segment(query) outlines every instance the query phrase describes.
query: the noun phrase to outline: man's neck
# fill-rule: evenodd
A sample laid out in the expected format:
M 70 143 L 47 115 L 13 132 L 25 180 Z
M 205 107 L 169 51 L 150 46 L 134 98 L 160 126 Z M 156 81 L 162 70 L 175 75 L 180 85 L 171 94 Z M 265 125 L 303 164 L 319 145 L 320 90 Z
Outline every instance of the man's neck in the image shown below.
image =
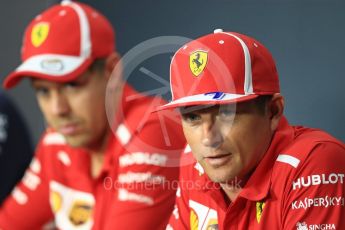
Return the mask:
M 230 202 L 234 202 L 240 193 L 242 189 L 242 188 L 235 186 L 234 186 L 227 184 L 220 184 L 224 193 L 226 196 L 226 200 Z
M 226 196 L 226 197 L 230 204 L 230 202 L 234 202 L 240 193 L 247 182 L 250 176 L 250 175 L 243 177 L 239 178 L 235 177 L 233 180 L 226 183 L 220 183 L 221 186 L 223 191 Z
M 90 168 L 92 178 L 97 178 L 99 176 L 102 169 L 102 167 L 104 163 L 104 155 L 106 154 L 91 154 L 91 170 Z
M 91 166 L 90 170 L 92 178 L 97 178 L 101 172 L 104 162 L 105 154 L 109 138 L 110 135 L 108 134 L 111 132 L 107 132 L 107 133 L 102 140 L 100 146 L 99 144 L 97 148 L 93 148 L 89 149 L 90 154 L 91 158 Z

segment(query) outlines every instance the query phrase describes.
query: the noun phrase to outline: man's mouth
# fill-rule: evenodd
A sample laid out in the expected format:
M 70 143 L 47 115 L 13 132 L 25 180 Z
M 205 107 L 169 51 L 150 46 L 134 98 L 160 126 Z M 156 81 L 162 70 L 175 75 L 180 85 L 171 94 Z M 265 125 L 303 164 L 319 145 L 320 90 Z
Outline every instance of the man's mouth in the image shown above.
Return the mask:
M 75 135 L 77 133 L 78 129 L 78 125 L 75 123 L 72 123 L 68 124 L 62 125 L 58 127 L 57 131 L 63 135 L 69 136 L 71 135 Z
M 216 155 L 211 154 L 208 156 L 204 157 L 204 159 L 206 162 L 208 164 L 213 167 L 219 167 L 226 164 L 232 158 L 232 154 L 230 153 L 222 153 L 220 154 L 214 154 Z

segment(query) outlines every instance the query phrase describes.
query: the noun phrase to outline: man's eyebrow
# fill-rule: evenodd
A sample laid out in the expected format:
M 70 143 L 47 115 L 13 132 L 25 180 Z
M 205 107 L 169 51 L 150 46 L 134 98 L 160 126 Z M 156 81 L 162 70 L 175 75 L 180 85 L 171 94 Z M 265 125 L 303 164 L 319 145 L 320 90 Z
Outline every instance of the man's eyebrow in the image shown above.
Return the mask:
M 220 107 L 217 105 L 209 104 L 207 105 L 200 105 L 192 106 L 180 107 L 179 110 L 181 114 L 183 114 L 195 112 L 205 112 L 206 109 L 210 109 Z
M 32 87 L 35 87 L 42 86 L 42 84 L 45 84 L 39 81 L 41 79 L 31 78 L 30 83 Z
M 89 71 L 86 71 L 85 73 L 72 80 L 66 82 L 62 82 L 63 84 L 78 83 L 87 83 L 91 78 L 91 74 L 89 74 Z

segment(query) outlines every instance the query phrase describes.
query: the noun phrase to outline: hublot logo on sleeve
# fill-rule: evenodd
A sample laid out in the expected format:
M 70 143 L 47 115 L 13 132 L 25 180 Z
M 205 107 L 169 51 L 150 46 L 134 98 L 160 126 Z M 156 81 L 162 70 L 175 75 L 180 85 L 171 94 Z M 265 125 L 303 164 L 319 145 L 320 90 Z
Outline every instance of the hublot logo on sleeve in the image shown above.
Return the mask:
M 327 174 L 315 175 L 310 175 L 306 177 L 301 177 L 294 181 L 292 185 L 293 186 L 293 190 L 299 189 L 303 187 L 308 187 L 313 185 L 328 184 L 336 184 L 338 183 L 343 184 L 344 182 L 344 176 L 345 174 L 333 173 L 332 173 L 328 175 Z

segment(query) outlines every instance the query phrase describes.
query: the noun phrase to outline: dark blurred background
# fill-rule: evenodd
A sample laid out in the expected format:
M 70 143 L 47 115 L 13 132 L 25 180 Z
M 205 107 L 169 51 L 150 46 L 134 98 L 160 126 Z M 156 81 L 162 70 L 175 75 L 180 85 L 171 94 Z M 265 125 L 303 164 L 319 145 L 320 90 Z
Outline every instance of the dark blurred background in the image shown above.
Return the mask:
M 343 74 L 345 46 L 345 0 L 237 0 L 140 0 L 85 0 L 81 2 L 88 3 L 104 13 L 116 28 L 117 38 L 117 49 L 123 55 L 137 45 L 148 39 L 160 36 L 181 36 L 189 38 L 194 38 L 211 32 L 218 27 L 228 31 L 237 31 L 255 37 L 269 48 L 275 58 L 280 76 L 282 93 L 286 99 L 286 108 L 285 113 L 292 124 L 301 124 L 326 130 L 339 139 L 345 141 L 345 128 L 343 120 L 345 116 L 344 95 L 345 78 Z M 26 0 L 0 1 L 0 10 L 1 36 L 0 40 L 1 54 L 0 71 L 2 79 L 20 63 L 20 49 L 22 36 L 25 28 L 29 21 L 45 8 L 60 1 Z M 44 124 L 28 82 L 23 82 L 16 88 L 6 92 L 16 103 L 28 123 L 32 137 L 33 143 L 37 142 L 40 134 L 44 128 Z M 157 88 L 160 83 L 146 76 L 141 70 L 145 69 L 158 76 L 168 79 L 171 53 L 164 53 L 150 58 L 140 63 L 128 80 L 140 91 L 146 91 Z M 165 97 L 169 98 L 169 93 Z

